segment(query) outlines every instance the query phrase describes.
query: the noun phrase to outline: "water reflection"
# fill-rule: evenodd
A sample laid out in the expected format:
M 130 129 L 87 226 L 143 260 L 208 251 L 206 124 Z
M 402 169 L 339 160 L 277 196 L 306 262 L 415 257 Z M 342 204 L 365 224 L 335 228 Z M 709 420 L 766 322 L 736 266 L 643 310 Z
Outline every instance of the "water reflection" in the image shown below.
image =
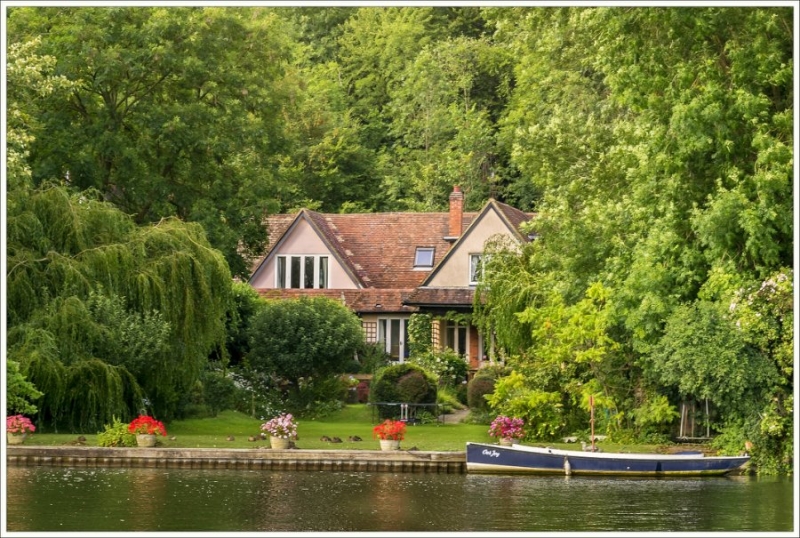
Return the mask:
M 481 532 L 679 531 L 688 532 L 734 531 L 792 531 L 794 501 L 792 480 L 783 478 L 610 479 L 573 477 L 533 477 L 529 476 L 344 472 L 129 469 L 91 469 L 28 467 L 7 468 L 7 523 L 9 531 L 168 531 L 331 532 L 384 531 Z

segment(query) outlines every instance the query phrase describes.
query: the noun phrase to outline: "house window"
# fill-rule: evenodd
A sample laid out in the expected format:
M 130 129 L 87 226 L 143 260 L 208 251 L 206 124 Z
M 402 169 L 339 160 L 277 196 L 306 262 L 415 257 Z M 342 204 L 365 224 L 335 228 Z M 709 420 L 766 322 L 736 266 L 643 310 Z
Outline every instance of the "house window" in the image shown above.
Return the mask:
M 328 288 L 328 256 L 313 256 L 293 255 L 291 256 L 276 256 L 276 288 L 308 289 L 321 288 Z
M 320 256 L 318 266 L 318 288 L 323 289 L 328 288 L 328 260 L 327 256 Z
M 417 247 L 416 251 L 415 260 L 414 266 L 418 268 L 432 267 L 434 259 L 434 253 L 435 249 L 427 247 Z
M 467 355 L 467 326 L 453 321 L 448 321 L 445 326 L 445 332 L 444 345 L 463 357 Z
M 478 284 L 481 279 L 483 271 L 483 258 L 482 254 L 470 254 L 469 275 L 469 281 L 470 285 L 474 285 Z
M 383 344 L 385 352 L 390 356 L 391 360 L 403 362 L 408 356 L 408 350 L 406 344 L 408 337 L 406 318 L 378 318 L 378 342 Z

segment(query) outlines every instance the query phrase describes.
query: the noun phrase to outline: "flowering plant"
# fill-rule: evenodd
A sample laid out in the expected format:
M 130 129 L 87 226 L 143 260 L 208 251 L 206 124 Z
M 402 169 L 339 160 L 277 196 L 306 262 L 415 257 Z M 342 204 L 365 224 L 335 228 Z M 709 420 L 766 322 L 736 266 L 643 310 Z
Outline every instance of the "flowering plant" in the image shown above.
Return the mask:
M 295 439 L 297 435 L 297 425 L 291 413 L 285 413 L 273 418 L 261 425 L 261 430 L 269 433 L 273 437 L 285 439 Z
M 22 415 L 7 416 L 6 426 L 7 424 L 7 432 L 12 433 L 21 433 L 34 432 L 36 428 L 28 418 Z
M 377 438 L 383 440 L 395 440 L 400 441 L 404 439 L 406 428 L 406 423 L 402 421 L 395 421 L 391 419 L 388 419 L 373 428 L 373 438 Z
M 129 423 L 128 428 L 129 433 L 136 434 L 159 434 L 166 437 L 166 429 L 163 423 L 154 419 L 155 418 L 145 415 L 141 415 Z
M 491 423 L 489 431 L 489 435 L 493 437 L 515 439 L 513 438 L 520 439 L 525 436 L 522 427 L 524 423 L 522 419 L 518 418 L 513 418 L 502 415 L 498 415 Z

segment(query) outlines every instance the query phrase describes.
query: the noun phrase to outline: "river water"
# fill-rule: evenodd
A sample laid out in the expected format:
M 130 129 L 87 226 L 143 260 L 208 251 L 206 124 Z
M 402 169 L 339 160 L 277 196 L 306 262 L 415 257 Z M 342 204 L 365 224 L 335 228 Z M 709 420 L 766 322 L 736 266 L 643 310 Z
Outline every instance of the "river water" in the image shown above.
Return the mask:
M 725 477 L 640 479 L 467 474 L 424 474 L 377 472 L 343 472 L 25 467 L 7 467 L 6 530 L 18 532 L 124 532 L 128 531 L 195 532 L 379 532 L 402 531 L 453 532 L 684 532 L 795 532 L 795 493 L 792 478 Z

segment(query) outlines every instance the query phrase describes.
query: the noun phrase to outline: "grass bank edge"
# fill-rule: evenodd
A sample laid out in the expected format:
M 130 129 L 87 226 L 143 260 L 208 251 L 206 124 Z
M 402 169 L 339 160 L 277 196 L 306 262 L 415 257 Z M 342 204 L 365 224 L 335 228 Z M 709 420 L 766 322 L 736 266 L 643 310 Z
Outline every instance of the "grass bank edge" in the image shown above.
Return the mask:
M 260 426 L 264 421 L 236 411 L 224 411 L 215 417 L 178 420 L 166 424 L 168 436 L 158 438 L 157 446 L 168 448 L 269 448 L 269 440 L 260 439 Z M 379 450 L 379 443 L 372 435 L 372 429 L 378 419 L 372 415 L 372 408 L 362 404 L 349 404 L 339 411 L 321 419 L 298 419 L 298 434 L 297 447 L 303 449 Z M 407 428 L 406 438 L 401 444 L 402 449 L 416 448 L 425 451 L 463 451 L 467 442 L 496 443 L 495 439 L 488 435 L 489 425 L 462 423 L 413 424 Z M 24 444 L 34 446 L 67 446 L 72 445 L 97 446 L 97 432 L 91 433 L 87 432 L 82 434 L 66 433 L 37 433 L 30 436 Z M 655 452 L 660 448 L 656 445 L 623 445 L 604 442 L 600 445 L 606 452 Z M 575 449 L 575 443 L 527 443 L 528 444 L 558 448 Z M 331 443 L 320 439 L 324 436 L 341 438 L 342 443 Z M 77 439 L 81 434 L 86 440 L 78 444 Z M 362 440 L 351 441 L 356 437 Z

